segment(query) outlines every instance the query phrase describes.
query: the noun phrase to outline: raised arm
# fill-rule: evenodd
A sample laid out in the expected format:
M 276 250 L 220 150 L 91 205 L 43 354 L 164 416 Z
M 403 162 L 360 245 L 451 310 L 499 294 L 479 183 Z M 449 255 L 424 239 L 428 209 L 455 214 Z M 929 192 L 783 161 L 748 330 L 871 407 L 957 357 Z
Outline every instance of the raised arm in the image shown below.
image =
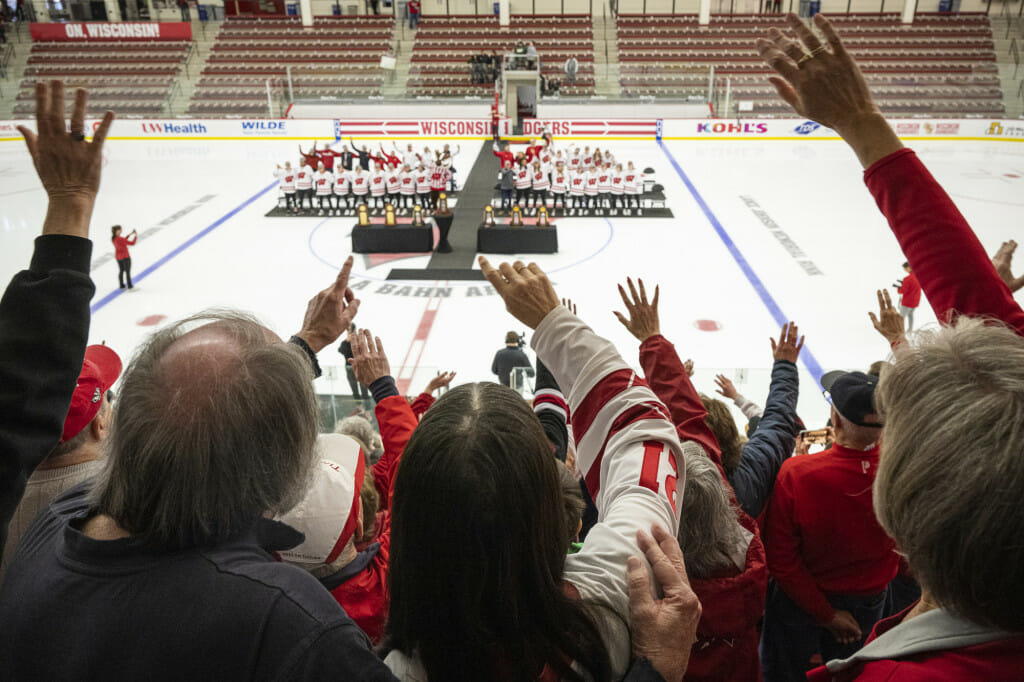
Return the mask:
M 783 327 L 778 343 L 771 339 L 774 362 L 769 392 L 764 411 L 755 433 L 743 447 L 738 465 L 727 477 L 744 512 L 754 518 L 758 517 L 765 507 L 774 487 L 777 475 L 783 463 L 793 452 L 797 433 L 797 419 L 796 410 L 799 388 L 799 376 L 796 362 L 804 340 L 798 333 L 797 325 L 791 322 Z
M 680 440 L 692 440 L 700 444 L 711 459 L 721 466 L 721 449 L 713 433 L 705 422 L 706 410 L 690 379 L 690 374 L 671 343 L 660 334 L 660 321 L 658 311 L 660 289 L 656 286 L 652 300 L 648 302 L 645 286 L 642 280 L 638 280 L 637 286 L 627 277 L 628 297 L 622 285 L 617 286 L 628 316 L 615 311 L 615 316 L 640 342 L 640 363 L 649 384 L 657 396 L 668 408 Z
M 0 396 L 0 552 L 6 541 L 8 523 L 23 494 L 28 476 L 60 440 L 67 411 L 83 362 L 90 321 L 89 301 L 96 290 L 89 276 L 92 243 L 88 240 L 90 221 L 100 182 L 103 144 L 114 115 L 107 111 L 91 142 L 85 141 L 85 117 L 87 98 L 85 90 L 77 90 L 68 134 L 65 121 L 63 84 L 56 82 L 35 84 L 37 133 L 19 126 L 48 199 L 46 217 L 28 269 L 15 274 L 0 300 Z
M 780 76 L 769 78 L 782 97 L 801 115 L 835 130 L 851 147 L 866 170 L 864 180 L 893 232 L 940 321 L 950 321 L 958 314 L 995 317 L 1024 334 L 1024 314 L 976 237 L 952 201 L 912 151 L 906 149 L 881 115 L 854 60 L 849 56 L 828 20 L 819 14 L 813 19 L 826 38 L 827 47 L 792 13 L 786 18 L 798 39 L 792 39 L 773 28 L 769 38 L 756 41 L 760 54 Z
M 390 509 L 394 483 L 404 449 L 418 423 L 416 416 L 403 396 L 399 394 L 395 381 L 391 374 L 389 363 L 379 337 L 373 337 L 369 330 L 363 329 L 354 334 L 351 342 L 353 355 L 351 364 L 358 383 L 369 387 L 376 403 L 375 413 L 379 427 L 384 448 L 384 454 L 372 468 L 375 486 L 381 497 L 382 509 Z
M 628 600 L 624 569 L 627 557 L 637 554 L 636 533 L 658 523 L 675 535 L 678 527 L 677 494 L 683 487 L 682 451 L 665 407 L 619 356 L 613 345 L 600 337 L 560 303 L 546 276 L 536 264 L 504 263 L 496 270 L 481 256 L 481 270 L 505 301 L 509 312 L 536 331 L 530 343 L 568 397 L 577 449 L 577 467 L 583 474 L 600 515 L 581 552 L 567 558 L 565 577 L 583 599 L 609 608 L 616 618 L 601 618 L 600 626 L 618 675 L 628 666 L 628 652 L 622 652 L 629 639 L 623 625 L 628 620 Z

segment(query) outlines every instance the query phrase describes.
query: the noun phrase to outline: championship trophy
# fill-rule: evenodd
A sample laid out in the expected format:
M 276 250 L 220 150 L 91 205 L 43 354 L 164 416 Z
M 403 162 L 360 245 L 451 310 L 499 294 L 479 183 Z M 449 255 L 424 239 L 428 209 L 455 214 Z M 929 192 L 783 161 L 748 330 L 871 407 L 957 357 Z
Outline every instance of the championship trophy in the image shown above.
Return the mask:
M 388 226 L 396 226 L 395 210 L 393 205 L 388 202 L 385 206 L 385 224 Z
M 515 205 L 512 210 L 511 223 L 509 223 L 513 226 L 523 226 L 521 208 L 517 205 Z
M 493 227 L 495 224 L 493 210 L 492 206 L 489 205 L 484 208 L 483 225 L 487 227 Z
M 438 213 L 448 213 L 449 211 L 446 195 L 444 192 L 441 192 L 439 196 L 439 204 Z
M 546 206 L 541 206 L 538 211 L 537 227 L 549 227 L 550 225 L 548 217 L 548 212 Z
M 358 225 L 363 226 L 367 226 L 370 224 L 368 216 L 367 204 L 360 204 L 358 208 Z
M 413 210 L 412 225 L 415 227 L 424 227 L 424 221 L 422 212 L 422 208 L 419 206 L 415 206 Z

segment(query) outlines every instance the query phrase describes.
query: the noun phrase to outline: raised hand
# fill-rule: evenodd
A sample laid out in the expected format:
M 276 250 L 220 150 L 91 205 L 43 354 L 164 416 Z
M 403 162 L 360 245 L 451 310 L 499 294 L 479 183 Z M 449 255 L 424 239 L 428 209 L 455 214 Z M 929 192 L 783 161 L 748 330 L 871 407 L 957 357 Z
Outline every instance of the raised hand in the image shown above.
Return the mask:
M 902 316 L 892 303 L 890 295 L 886 289 L 876 291 L 879 308 L 879 313 L 877 317 L 874 312 L 869 312 L 869 316 L 874 327 L 893 347 L 905 340 L 904 321 Z
M 903 146 L 885 121 L 872 97 L 859 67 L 847 52 L 828 20 L 820 13 L 814 17 L 815 24 L 825 37 L 827 44 L 823 44 L 795 14 L 789 13 L 786 20 L 797 39 L 792 38 L 773 27 L 766 38 L 759 38 L 756 43 L 759 54 L 779 75 L 768 78 L 781 96 L 800 115 L 833 129 L 851 145 L 865 167 Z
M 423 392 L 430 394 L 439 389 L 449 385 L 456 375 L 455 371 L 450 371 L 448 372 L 440 372 L 429 381 Z
M 659 601 L 653 598 L 648 572 L 642 561 L 636 557 L 629 557 L 627 564 L 627 581 L 630 600 L 630 615 L 634 656 L 647 658 L 658 672 L 668 681 L 681 681 L 686 671 L 701 614 L 701 604 L 690 586 L 686 572 L 683 555 L 676 538 L 656 524 L 652 529 L 652 536 L 642 531 L 637 532 L 637 543 L 644 553 L 664 596 Z
M 59 81 L 37 82 L 35 90 L 37 133 L 23 126 L 18 126 L 31 156 L 38 175 L 50 200 L 42 234 L 62 234 L 88 238 L 90 219 L 100 184 L 103 144 L 114 118 L 113 112 L 107 111 L 96 129 L 91 142 L 85 140 L 85 117 L 87 106 L 87 91 L 77 88 L 69 129 L 64 120 L 65 103 L 63 83 Z
M 350 275 L 353 265 L 353 256 L 348 256 L 334 283 L 320 292 L 309 301 L 301 330 L 296 335 L 306 342 L 314 352 L 318 352 L 335 341 L 340 335 L 348 329 L 358 310 L 360 301 L 354 297 L 354 293 L 348 286 Z
M 1024 274 L 1020 277 L 1015 278 L 1012 274 L 1011 268 L 1012 258 L 1017 247 L 1017 243 L 1012 240 L 1003 243 L 992 259 L 992 263 L 1000 277 L 1007 285 L 1012 293 L 1024 288 Z
M 683 365 L 684 369 L 689 377 L 693 376 L 695 370 L 694 361 L 688 358 L 688 359 L 684 361 Z
M 350 362 L 357 381 L 364 386 L 369 386 L 378 379 L 391 375 L 389 362 L 379 337 L 374 337 L 368 329 L 362 329 L 352 335 L 351 343 L 352 355 Z
M 628 298 L 622 285 L 618 285 L 618 290 L 628 313 L 628 318 L 617 311 L 613 311 L 616 317 L 636 338 L 642 342 L 651 337 L 660 334 L 660 323 L 657 309 L 660 293 L 660 287 L 656 285 L 652 300 L 648 303 L 646 290 L 642 279 L 638 279 L 639 292 L 630 278 L 626 279 L 631 294 Z
M 778 343 L 772 338 L 770 338 L 774 360 L 786 360 L 795 363 L 804 344 L 804 338 L 798 335 L 798 327 L 794 322 L 790 322 L 782 327 Z
M 719 374 L 714 378 L 717 386 L 716 392 L 729 399 L 734 400 L 739 396 L 739 392 L 735 387 L 732 381 L 724 375 Z
M 516 261 L 512 264 L 504 262 L 495 269 L 484 256 L 479 256 L 478 261 L 484 275 L 505 302 L 507 311 L 528 327 L 535 329 L 548 313 L 560 305 L 559 299 L 545 273 L 534 263 L 526 265 L 521 261 Z

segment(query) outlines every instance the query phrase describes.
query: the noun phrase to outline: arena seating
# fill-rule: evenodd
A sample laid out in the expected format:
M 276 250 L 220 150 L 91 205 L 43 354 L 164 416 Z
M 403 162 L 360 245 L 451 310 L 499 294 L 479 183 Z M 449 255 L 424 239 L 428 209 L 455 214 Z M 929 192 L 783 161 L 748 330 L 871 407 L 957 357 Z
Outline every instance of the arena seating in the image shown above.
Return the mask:
M 493 83 L 475 84 L 471 82 L 470 57 L 483 52 L 511 52 L 516 43 L 532 41 L 538 52 L 542 72 L 546 77 L 562 80 L 560 94 L 572 96 L 588 96 L 594 93 L 593 27 L 590 15 L 548 15 L 512 16 L 510 26 L 502 28 L 493 14 L 436 18 L 426 16 L 420 20 L 416 34 L 407 89 L 410 94 L 438 96 L 480 95 L 485 96 L 493 94 Z M 564 61 L 572 54 L 580 62 L 576 84 L 564 83 Z
M 292 88 L 296 99 L 325 97 L 364 96 L 378 94 L 383 75 L 379 67 L 380 58 L 391 41 L 392 21 L 387 17 L 359 17 L 316 18 L 312 28 L 304 29 L 298 19 L 260 19 L 232 18 L 222 24 L 188 108 L 189 114 L 216 115 L 266 115 L 265 83 L 268 79 L 277 87 L 284 88 L 287 71 L 291 66 Z
M 106 109 L 113 109 L 123 116 L 159 116 L 165 114 L 165 107 L 176 78 L 189 57 L 192 44 L 186 41 L 176 42 L 109 42 L 85 44 L 77 43 L 33 42 L 13 110 L 14 117 L 31 117 L 35 110 L 34 88 L 37 80 L 62 79 L 67 88 L 87 87 L 90 91 L 88 116 L 101 116 Z M 73 99 L 67 98 L 67 111 L 71 109 Z
M 984 14 L 919 14 L 912 25 L 901 25 L 898 14 L 830 16 L 851 54 L 857 59 L 884 113 L 896 116 L 929 113 L 937 115 L 1000 115 L 1004 113 L 990 24 Z M 734 101 L 751 101 L 754 114 L 787 114 L 791 111 L 765 79 L 770 72 L 757 55 L 751 36 L 766 34 L 768 27 L 781 25 L 778 15 L 715 16 L 709 26 L 699 26 L 696 15 L 670 16 L 619 15 L 618 38 L 621 83 L 624 95 L 679 97 L 706 95 L 709 69 L 713 65 L 718 78 L 729 78 Z

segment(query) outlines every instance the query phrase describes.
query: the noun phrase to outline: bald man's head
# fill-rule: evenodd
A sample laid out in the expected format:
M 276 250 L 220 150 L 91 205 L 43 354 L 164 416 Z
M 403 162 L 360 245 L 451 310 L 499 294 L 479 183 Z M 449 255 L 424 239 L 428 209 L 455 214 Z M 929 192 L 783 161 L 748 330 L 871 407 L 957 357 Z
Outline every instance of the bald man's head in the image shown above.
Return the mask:
M 264 511 L 285 511 L 302 498 L 312 465 L 317 426 L 317 409 L 310 364 L 301 350 L 281 340 L 251 317 L 235 312 L 212 312 L 189 318 L 157 333 L 138 352 L 123 377 L 111 435 L 108 463 L 93 492 L 98 510 L 113 517 L 123 528 L 152 545 L 169 549 L 213 543 L 247 530 Z

